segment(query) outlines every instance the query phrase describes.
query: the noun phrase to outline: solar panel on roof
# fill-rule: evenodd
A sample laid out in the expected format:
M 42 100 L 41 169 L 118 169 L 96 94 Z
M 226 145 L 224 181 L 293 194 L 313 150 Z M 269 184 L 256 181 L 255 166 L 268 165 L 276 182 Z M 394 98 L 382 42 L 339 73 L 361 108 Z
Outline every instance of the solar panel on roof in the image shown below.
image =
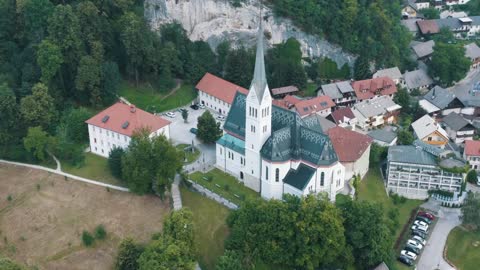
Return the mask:
M 102 120 L 102 123 L 106 123 L 109 119 L 109 117 L 110 116 L 106 115 L 102 118 L 101 122 Z
M 125 129 L 129 126 L 129 122 L 127 121 L 122 124 L 122 128 Z

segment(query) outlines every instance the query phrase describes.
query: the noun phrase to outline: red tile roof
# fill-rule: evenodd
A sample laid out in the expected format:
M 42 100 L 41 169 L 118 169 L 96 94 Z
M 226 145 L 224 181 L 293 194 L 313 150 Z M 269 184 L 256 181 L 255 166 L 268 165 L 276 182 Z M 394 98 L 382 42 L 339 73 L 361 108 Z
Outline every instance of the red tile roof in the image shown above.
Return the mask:
M 301 101 L 303 101 L 302 100 L 294 96 L 288 95 L 281 99 L 276 99 L 272 101 L 272 104 L 282 108 L 289 109 L 293 106 Z
M 86 123 L 115 132 L 125 135 L 131 136 L 134 130 L 141 128 L 148 128 L 153 132 L 170 124 L 171 122 L 159 116 L 156 116 L 133 106 L 118 102 L 99 113 L 86 121 Z M 123 126 L 128 120 L 128 125 L 125 129 Z
M 358 160 L 368 148 L 372 142 L 374 140 L 366 135 L 337 126 L 328 130 L 327 133 L 339 158 L 340 162 L 354 162 Z
M 480 141 L 472 140 L 465 140 L 465 149 L 464 151 L 465 155 L 470 156 L 480 156 Z
M 349 107 L 344 107 L 346 108 L 341 108 L 334 111 L 331 114 L 334 121 L 337 125 L 343 123 L 345 118 L 354 119 L 355 117 L 355 116 L 352 111 Z
M 351 86 L 354 88 L 357 99 L 362 100 L 369 99 L 377 95 L 380 96 L 393 94 L 397 92 L 397 88 L 395 84 L 391 78 L 387 77 L 381 77 L 377 78 L 358 81 L 354 81 Z
M 244 88 L 223 79 L 209 73 L 206 73 L 196 86 L 197 90 L 204 92 L 221 100 L 229 104 L 232 104 L 234 98 L 237 91 L 239 91 L 244 94 L 248 95 L 248 90 Z
M 440 32 L 440 28 L 439 27 L 435 20 L 421 20 L 417 21 L 417 24 L 421 33 L 424 34 L 435 34 Z
M 299 89 L 295 86 L 284 86 L 286 87 L 275 88 L 271 89 L 271 91 L 273 95 L 277 95 L 291 93 L 299 91 Z
M 301 116 L 309 115 L 320 111 L 328 109 L 334 106 L 335 106 L 335 104 L 330 97 L 324 95 L 322 96 L 318 96 L 314 98 L 306 100 L 302 100 L 298 102 L 294 105 L 298 114 Z

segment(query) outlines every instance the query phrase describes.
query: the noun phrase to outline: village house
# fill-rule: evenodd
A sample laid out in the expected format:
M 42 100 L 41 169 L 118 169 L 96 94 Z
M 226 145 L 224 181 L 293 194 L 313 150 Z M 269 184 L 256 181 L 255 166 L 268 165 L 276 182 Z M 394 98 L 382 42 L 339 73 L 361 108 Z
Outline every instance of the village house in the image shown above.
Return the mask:
M 445 116 L 453 112 L 461 113 L 463 112 L 467 113 L 472 110 L 465 107 L 463 103 L 452 93 L 450 91 L 439 86 L 435 86 L 428 92 L 423 97 L 419 102 L 419 105 L 429 114 L 440 114 Z
M 275 98 L 282 98 L 286 96 L 287 95 L 291 95 L 295 94 L 300 90 L 295 86 L 284 86 L 286 87 L 275 88 L 271 89 L 272 95 Z
M 412 127 L 416 138 L 427 144 L 443 148 L 447 145 L 449 140 L 448 133 L 432 118 L 427 114 L 412 123 Z
M 463 158 L 469 162 L 471 169 L 473 169 L 477 171 L 480 171 L 480 141 L 474 140 L 465 140 L 465 147 L 464 149 Z
M 381 96 L 370 100 L 365 100 L 354 105 L 353 110 L 352 110 L 354 114 L 357 119 L 357 126 L 364 130 L 367 130 L 381 126 L 385 124 L 391 124 L 396 123 L 399 112 L 400 112 L 401 106 L 397 104 L 388 96 Z
M 465 48 L 465 55 L 471 62 L 471 68 L 473 69 L 477 68 L 480 64 L 480 47 L 474 42 L 473 42 L 464 46 Z
M 452 141 L 457 144 L 462 144 L 466 140 L 472 140 L 476 132 L 476 128 L 467 120 L 460 114 L 453 112 L 443 118 L 442 122 L 445 127 L 445 129 L 449 136 Z
M 337 125 L 341 127 L 353 130 L 355 130 L 356 124 L 357 124 L 357 120 L 351 108 L 349 107 L 345 107 L 334 110 L 328 118 L 332 120 Z
M 453 18 L 449 18 L 417 21 L 417 24 L 419 28 L 419 32 L 423 35 L 427 36 L 431 35 L 438 34 L 442 28 L 446 28 L 453 32 L 455 37 L 460 39 L 469 38 L 476 36 L 476 34 L 480 32 L 480 16 L 469 16 L 471 17 Z
M 358 101 L 362 101 L 373 98 L 383 96 L 393 97 L 393 95 L 397 92 L 397 88 L 394 82 L 391 78 L 387 77 L 380 77 L 378 78 L 355 81 L 352 83 L 352 87 L 354 90 Z
M 303 118 L 313 114 L 317 114 L 321 116 L 326 117 L 331 114 L 332 108 L 336 105 L 329 96 L 319 96 L 309 99 L 305 99 L 295 103 L 294 107 L 299 116 Z
M 411 1 L 407 1 L 405 5 L 403 6 L 401 10 L 402 18 L 404 19 L 417 18 L 417 8 L 415 4 Z
M 390 68 L 379 70 L 373 74 L 372 78 L 388 77 L 388 78 L 392 79 L 395 84 L 402 84 L 403 82 L 403 77 L 398 67 L 393 67 L 391 68 Z
M 433 81 L 427 73 L 422 69 L 417 69 L 419 70 L 409 71 L 404 73 L 404 76 L 405 86 L 409 92 L 414 91 L 412 90 L 417 90 L 421 91 L 427 89 L 433 85 Z
M 400 21 L 403 26 L 405 26 L 412 35 L 414 37 L 416 37 L 418 34 L 418 27 L 416 23 L 416 22 L 421 19 L 415 18 L 407 18 L 409 19 L 404 19 Z
M 390 129 L 386 129 L 384 126 L 384 128 L 372 130 L 367 135 L 372 138 L 374 142 L 381 146 L 391 146 L 396 145 L 397 141 L 397 133 Z
M 326 95 L 330 97 L 337 106 L 352 106 L 356 101 L 355 92 L 350 83 L 350 81 L 335 82 L 337 83 L 326 84 L 321 86 L 318 92 L 318 96 Z
M 199 103 L 204 105 L 208 108 L 220 114 L 227 115 L 229 111 L 235 95 L 237 91 L 238 91 L 244 94 L 248 94 L 248 90 L 244 88 L 209 73 L 206 73 L 202 78 L 197 84 L 195 88 L 198 90 L 198 99 Z
M 167 139 L 170 138 L 170 121 L 137 108 L 134 106 L 118 102 L 99 113 L 86 121 L 88 127 L 90 147 L 90 151 L 95 154 L 108 158 L 111 150 L 117 147 L 126 149 L 130 143 L 132 135 L 136 130 L 143 129 L 147 129 L 151 132 L 150 137 L 155 136 L 164 135 Z
M 413 42 L 410 45 L 411 48 L 414 54 L 415 59 L 420 61 L 429 60 L 434 51 L 433 48 L 435 45 L 435 41 L 431 40 L 424 42 L 411 41 Z

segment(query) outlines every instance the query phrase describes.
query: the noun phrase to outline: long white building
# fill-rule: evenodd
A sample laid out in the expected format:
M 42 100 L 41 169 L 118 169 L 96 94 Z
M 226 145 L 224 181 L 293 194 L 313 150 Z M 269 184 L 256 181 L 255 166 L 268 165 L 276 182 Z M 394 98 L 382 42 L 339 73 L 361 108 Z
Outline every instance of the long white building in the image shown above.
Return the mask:
M 170 137 L 170 131 L 169 129 L 170 121 L 154 115 L 133 106 L 118 102 L 99 113 L 85 122 L 88 124 L 90 147 L 92 153 L 108 158 L 110 152 L 114 147 L 127 148 L 130 143 L 131 137 L 134 131 L 141 128 L 148 128 L 151 132 L 151 136 L 156 136 L 162 134 L 168 138 Z

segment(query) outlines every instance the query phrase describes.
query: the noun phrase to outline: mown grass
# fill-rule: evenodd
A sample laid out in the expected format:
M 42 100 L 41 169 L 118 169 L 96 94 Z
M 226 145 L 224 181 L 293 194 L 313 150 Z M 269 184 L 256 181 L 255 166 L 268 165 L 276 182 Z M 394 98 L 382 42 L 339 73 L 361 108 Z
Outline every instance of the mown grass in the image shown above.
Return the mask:
M 108 159 L 99 156 L 91 153 L 85 153 L 85 160 L 84 165 L 79 167 L 71 165 L 67 163 L 62 163 L 62 170 L 65 172 L 82 177 L 106 183 L 114 185 L 125 186 L 120 180 L 116 178 L 112 175 L 108 166 Z
M 450 233 L 447 240 L 447 258 L 460 270 L 472 270 L 479 269 L 480 257 L 480 231 L 475 232 L 473 231 L 468 231 L 462 227 L 455 227 Z

